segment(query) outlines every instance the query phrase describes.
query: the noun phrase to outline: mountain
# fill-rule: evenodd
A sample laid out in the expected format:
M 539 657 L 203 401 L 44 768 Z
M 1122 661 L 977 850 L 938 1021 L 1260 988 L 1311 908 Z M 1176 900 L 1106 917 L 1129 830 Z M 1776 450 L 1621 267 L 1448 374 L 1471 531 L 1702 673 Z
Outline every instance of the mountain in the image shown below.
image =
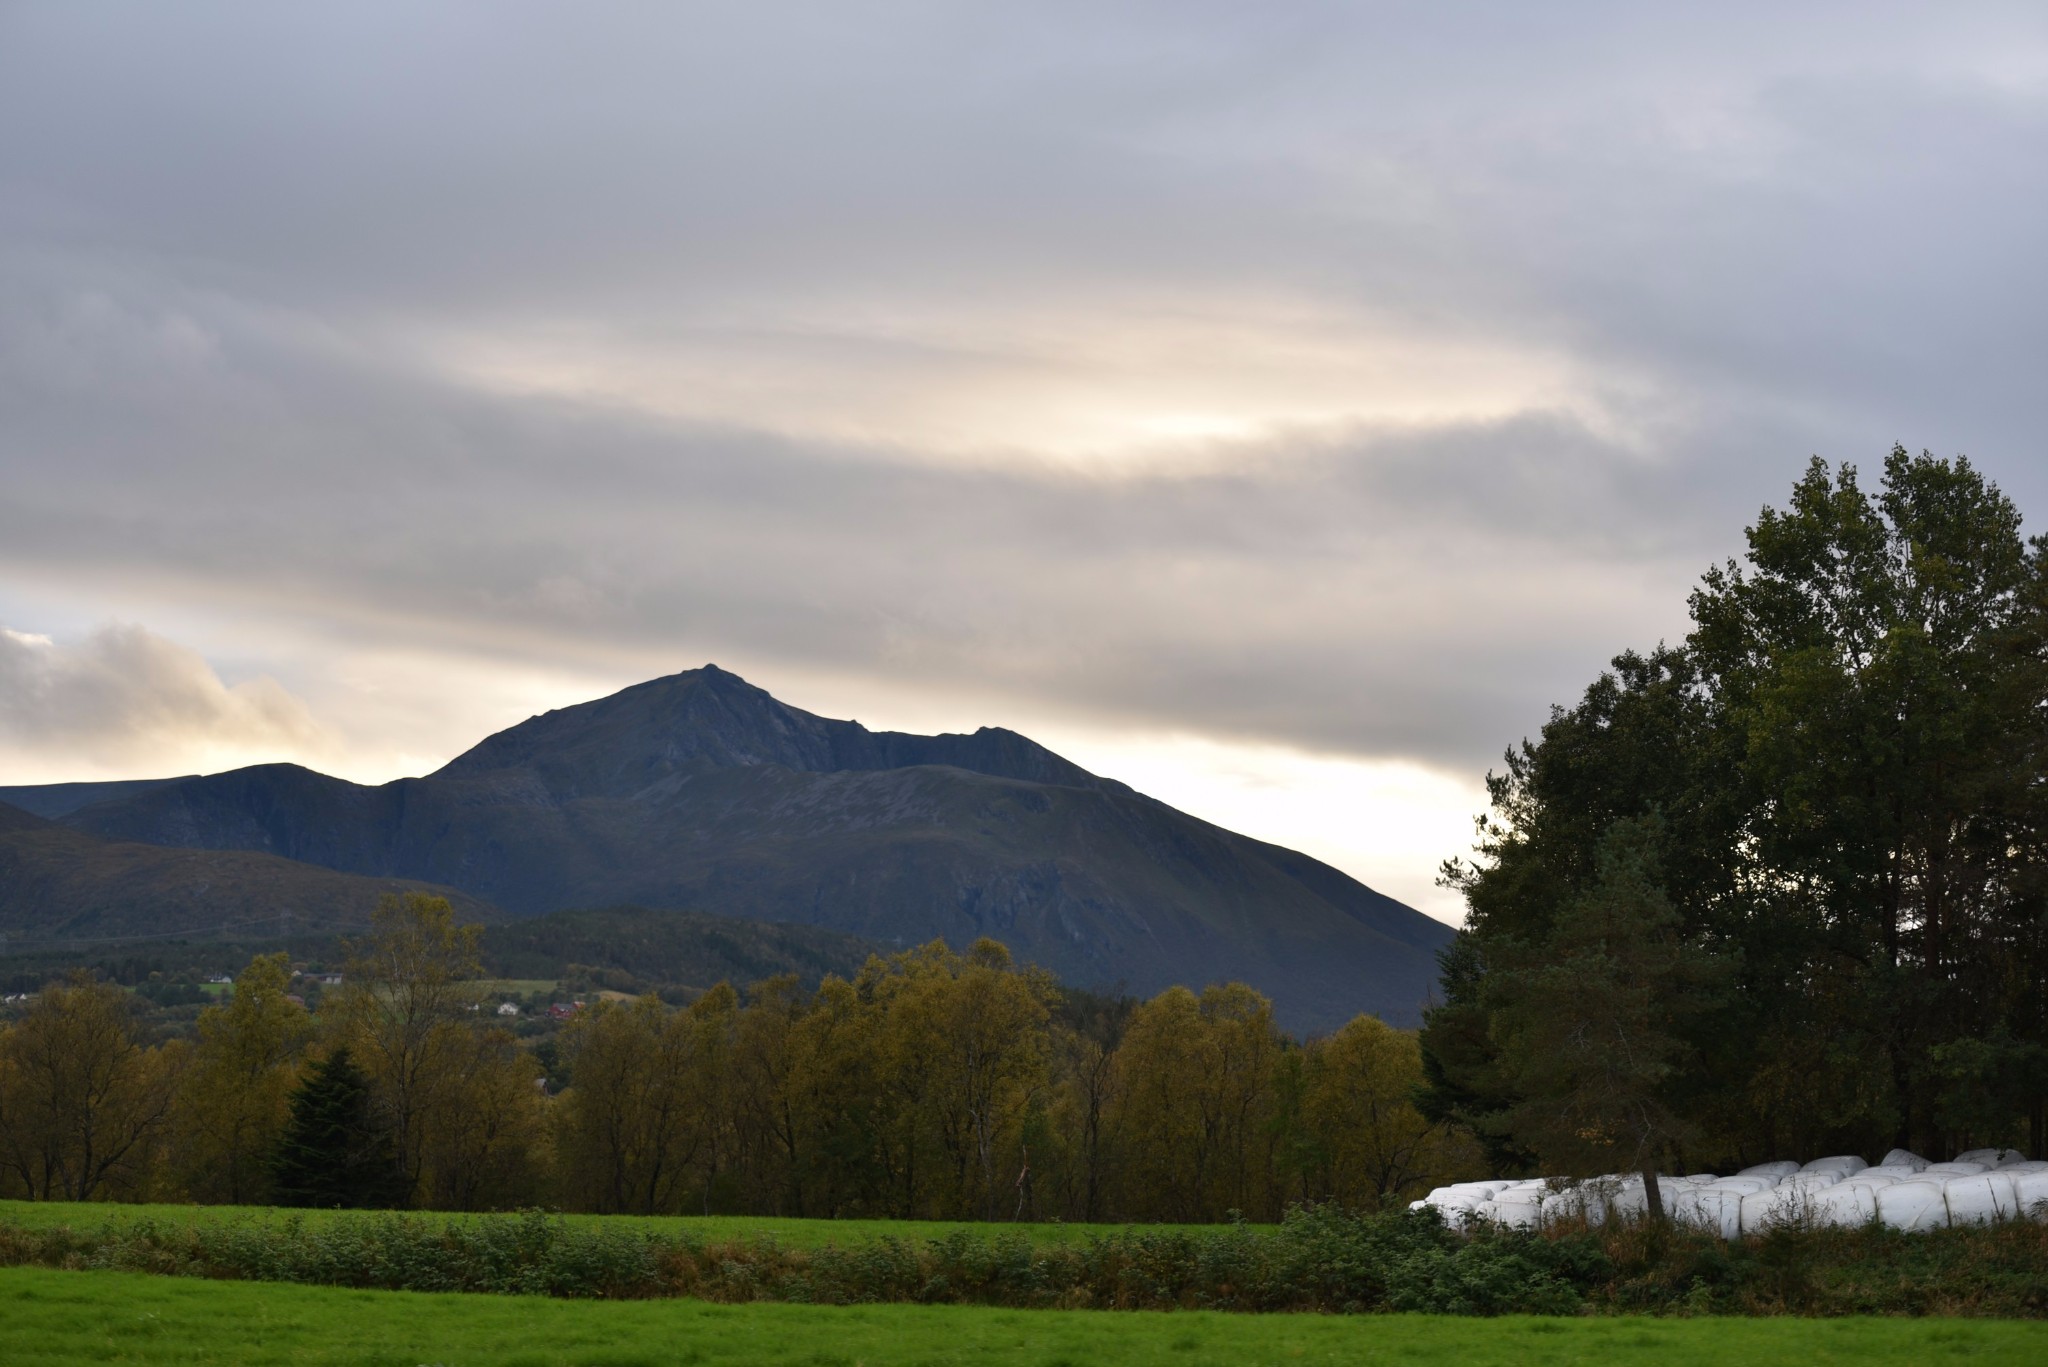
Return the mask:
M 8 804 L 38 816 L 54 820 L 97 801 L 131 795 L 195 776 L 185 778 L 66 783 L 45 785 L 0 787 L 0 804 Z
M 1436 984 L 1435 955 L 1450 929 L 1304 855 L 1227 832 L 1084 770 L 1017 733 L 987 727 L 968 736 L 887 733 L 793 709 L 727 671 L 708 666 L 543 715 L 488 738 L 432 775 L 368 788 L 290 765 L 260 766 L 113 795 L 64 815 L 65 825 L 106 839 L 203 849 L 258 851 L 353 874 L 446 883 L 519 915 L 627 904 L 828 927 L 889 946 L 990 935 L 1077 985 L 1151 992 L 1170 984 L 1242 979 L 1270 995 L 1283 1022 L 1297 1029 L 1326 1029 L 1362 1010 L 1411 1025 Z
M 247 851 L 167 848 L 161 845 L 104 840 L 80 830 L 64 828 L 13 805 L 0 804 L 0 935 L 15 952 L 39 944 L 100 943 L 176 935 L 209 936 L 231 928 L 255 927 L 278 935 L 361 929 L 382 895 L 416 889 L 449 896 L 468 920 L 502 920 L 502 913 L 469 894 L 412 880 L 368 878 Z

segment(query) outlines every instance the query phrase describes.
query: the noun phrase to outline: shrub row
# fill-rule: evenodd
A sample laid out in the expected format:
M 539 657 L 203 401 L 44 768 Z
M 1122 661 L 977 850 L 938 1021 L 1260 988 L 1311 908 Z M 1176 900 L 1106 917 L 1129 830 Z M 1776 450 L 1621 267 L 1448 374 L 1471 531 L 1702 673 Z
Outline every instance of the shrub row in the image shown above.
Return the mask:
M 571 1224 L 544 1212 L 448 1219 L 394 1212 L 232 1222 L 139 1220 L 89 1230 L 0 1227 L 0 1263 L 374 1288 L 608 1298 L 690 1296 L 725 1302 L 772 1300 L 836 1304 L 890 1302 L 1072 1308 L 1207 1308 L 1248 1311 L 1499 1313 L 1860 1313 L 2048 1316 L 2048 1227 L 2033 1222 L 1905 1235 L 1883 1230 L 1783 1229 L 1753 1241 L 1730 1243 L 1680 1228 L 1647 1225 L 1455 1234 L 1429 1212 L 1361 1215 L 1327 1207 L 1294 1209 L 1273 1231 L 1238 1225 L 1191 1231 L 1136 1227 L 1067 1244 L 1034 1245 L 1020 1232 L 961 1230 L 930 1239 L 875 1237 L 823 1248 L 787 1249 L 770 1238 L 710 1241 L 613 1224 Z

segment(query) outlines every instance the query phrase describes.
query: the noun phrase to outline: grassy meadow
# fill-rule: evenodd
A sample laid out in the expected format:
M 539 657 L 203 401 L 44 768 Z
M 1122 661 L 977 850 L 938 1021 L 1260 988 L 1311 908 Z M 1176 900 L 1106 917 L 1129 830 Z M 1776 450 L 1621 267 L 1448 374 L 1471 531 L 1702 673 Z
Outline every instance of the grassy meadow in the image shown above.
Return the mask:
M 139 1364 L 291 1364 L 295 1367 L 493 1364 L 497 1367 L 640 1367 L 780 1363 L 851 1367 L 861 1364 L 985 1364 L 989 1367 L 1120 1367 L 1124 1364 L 1438 1364 L 1480 1367 L 1591 1363 L 1605 1366 L 1710 1364 L 2034 1364 L 2048 1359 L 2048 1324 L 2035 1322 L 1877 1319 L 1463 1318 L 1433 1316 L 1248 1316 L 1209 1312 L 1022 1311 L 950 1306 L 717 1305 L 694 1301 L 588 1302 L 206 1281 L 122 1273 L 0 1268 L 0 1360 L 18 1367 Z
M 1038 1246 L 1073 1244 L 1128 1228 L 1111 1224 L 999 1223 L 738 1216 L 647 1216 L 566 1214 L 559 1217 L 567 1226 L 693 1239 L 701 1243 L 770 1242 L 789 1249 L 843 1247 L 887 1237 L 909 1240 L 933 1240 L 963 1231 L 984 1236 L 1021 1234 Z M 67 1227 L 81 1230 L 148 1221 L 179 1224 L 275 1222 L 294 1217 L 314 1225 L 360 1214 L 351 1212 L 226 1205 L 38 1202 L 0 1199 L 0 1225 L 37 1231 Z M 1145 1230 L 1199 1232 L 1216 1228 L 1208 1225 L 1145 1225 Z M 422 1216 L 438 1223 L 488 1217 L 431 1211 Z

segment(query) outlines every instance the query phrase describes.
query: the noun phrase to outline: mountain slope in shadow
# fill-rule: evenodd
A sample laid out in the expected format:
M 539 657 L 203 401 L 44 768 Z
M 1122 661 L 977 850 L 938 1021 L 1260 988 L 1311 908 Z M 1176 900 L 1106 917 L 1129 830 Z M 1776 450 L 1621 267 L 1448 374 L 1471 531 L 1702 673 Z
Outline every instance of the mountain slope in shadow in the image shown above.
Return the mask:
M 990 935 L 1077 985 L 1151 992 L 1170 984 L 1242 979 L 1270 995 L 1283 1022 L 1297 1029 L 1326 1029 L 1362 1010 L 1411 1025 L 1436 984 L 1435 955 L 1450 929 L 1306 856 L 1220 829 L 1086 771 L 1013 731 L 930 736 L 883 732 L 793 709 L 727 671 L 708 666 L 543 715 L 494 735 L 428 777 L 366 788 L 292 765 L 261 766 L 114 795 L 66 814 L 65 825 L 106 839 L 205 849 L 257 851 L 366 877 L 419 879 L 460 889 L 518 916 L 626 903 L 823 926 L 892 946 Z
M 93 943 L 175 935 L 207 938 L 229 929 L 288 935 L 361 930 L 383 895 L 418 890 L 449 897 L 466 921 L 503 920 L 503 913 L 473 895 L 415 880 L 364 877 L 251 851 L 183 848 L 102 838 L 52 823 L 12 805 L 0 804 L 0 930 L 12 950 L 76 942 Z

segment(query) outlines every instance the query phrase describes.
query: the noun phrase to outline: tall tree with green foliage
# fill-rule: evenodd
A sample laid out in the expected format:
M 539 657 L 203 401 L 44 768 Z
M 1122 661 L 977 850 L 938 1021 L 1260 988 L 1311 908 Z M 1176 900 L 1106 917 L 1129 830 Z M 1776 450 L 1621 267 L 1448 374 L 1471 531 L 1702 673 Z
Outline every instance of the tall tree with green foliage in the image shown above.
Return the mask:
M 1783 1002 L 1765 1024 L 1781 1040 L 1821 1030 L 1884 1068 L 1862 1088 L 1893 1142 L 1911 1147 L 1970 1130 L 1960 1113 L 1942 1113 L 1939 1055 L 1964 1038 L 2041 1041 L 2041 896 L 2035 812 L 2048 718 L 2048 675 L 2041 652 L 2045 543 L 2021 538 L 2019 510 L 1965 460 L 1945 461 L 1893 450 L 1875 497 L 1860 486 L 1855 469 L 1812 464 L 1785 511 L 1767 510 L 1751 532 L 1748 562 L 1711 571 L 1694 597 L 1691 650 L 1730 730 L 1744 742 L 1740 853 L 1753 912 L 1811 988 L 1806 1003 Z M 2011 1113 L 2039 1112 L 2045 1081 L 2038 1075 L 2002 1100 Z
M 1601 845 L 1618 822 L 1657 817 L 1658 890 L 1671 902 L 1677 940 L 1730 966 L 1717 1007 L 1671 1026 L 1692 1065 L 1671 1103 L 1698 1163 L 1746 1160 L 1803 1150 L 1951 1149 L 1985 1143 L 2045 1143 L 2048 920 L 2048 548 L 2022 538 L 2018 510 L 1968 463 L 1892 451 L 1877 494 L 1864 490 L 1854 467 L 1812 463 L 1784 510 L 1766 509 L 1748 533 L 1748 556 L 1708 571 L 1690 603 L 1695 626 L 1683 646 L 1625 655 L 1489 778 L 1491 803 L 1472 862 L 1447 866 L 1447 881 L 1466 895 L 1468 926 L 1445 957 L 1445 998 L 1424 1029 L 1427 1108 L 1488 1136 L 1499 1160 L 1536 1160 L 1510 1121 L 1537 1084 L 1505 1055 L 1493 983 L 1597 884 Z
M 344 1047 L 314 1065 L 291 1095 L 289 1116 L 271 1168 L 277 1202 L 284 1205 L 320 1208 L 385 1208 L 402 1204 L 409 1190 L 396 1162 L 390 1130 L 372 1112 L 369 1080 L 354 1065 Z

